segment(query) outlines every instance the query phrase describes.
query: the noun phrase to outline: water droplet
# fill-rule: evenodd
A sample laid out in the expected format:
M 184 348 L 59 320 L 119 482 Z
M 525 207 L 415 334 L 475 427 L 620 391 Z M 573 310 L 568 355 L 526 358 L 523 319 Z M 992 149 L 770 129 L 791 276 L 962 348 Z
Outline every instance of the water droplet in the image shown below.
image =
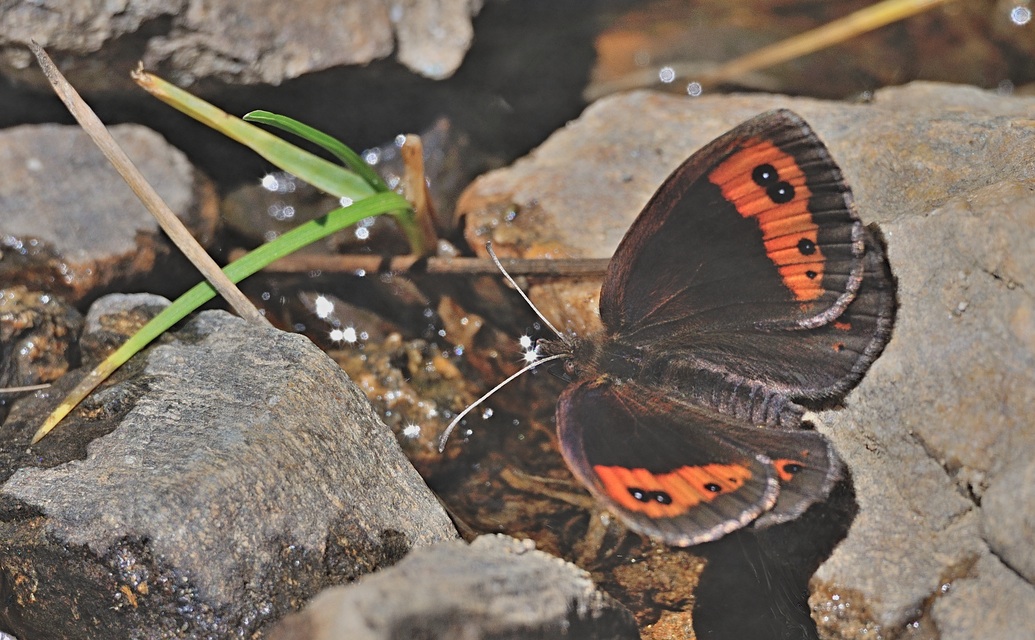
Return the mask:
M 350 344 L 356 343 L 358 338 L 355 328 L 351 327 L 346 327 L 342 329 L 337 328 L 330 331 L 329 334 L 330 339 L 335 342 L 344 342 Z
M 318 317 L 326 320 L 334 311 L 335 306 L 333 301 L 332 301 L 323 295 L 318 295 L 314 302 L 315 312 Z
M 402 431 L 402 435 L 407 438 L 411 439 L 415 439 L 419 437 L 421 432 L 421 427 L 416 424 L 410 423 L 405 426 Z

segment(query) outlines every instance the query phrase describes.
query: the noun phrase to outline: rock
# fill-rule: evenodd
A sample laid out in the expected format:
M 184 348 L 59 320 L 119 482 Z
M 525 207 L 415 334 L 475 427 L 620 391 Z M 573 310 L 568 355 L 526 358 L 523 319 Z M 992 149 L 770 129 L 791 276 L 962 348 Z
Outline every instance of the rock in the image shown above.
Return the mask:
M 368 640 L 410 637 L 431 638 L 640 638 L 635 622 L 629 612 L 595 587 L 587 574 L 573 565 L 536 550 L 531 542 L 487 534 L 476 539 L 469 545 L 460 541 L 445 542 L 413 552 L 393 567 L 364 578 L 354 584 L 325 590 L 300 613 L 287 617 L 271 634 L 271 640 Z
M 1035 608 L 1035 588 L 1026 581 L 1026 593 L 1000 562 L 990 557 L 989 535 L 1010 553 L 1029 557 L 1035 541 L 1030 527 L 1032 507 L 1021 498 L 1025 489 L 1012 484 L 1021 474 L 1008 470 L 1033 459 L 1035 440 L 1030 428 L 1035 397 L 1035 352 L 1018 337 L 1018 330 L 1030 331 L 1031 300 L 1021 292 L 1032 269 L 1030 249 L 1035 221 L 1035 190 L 1004 168 L 999 180 L 973 188 L 929 211 L 882 224 L 888 239 L 889 257 L 899 279 L 900 312 L 892 344 L 850 399 L 852 416 L 830 414 L 828 424 L 844 457 L 854 472 L 861 512 L 846 541 L 816 576 L 817 582 L 845 586 L 861 595 L 874 620 L 867 625 L 874 630 L 901 628 L 930 614 L 942 637 L 1031 637 L 1030 617 L 1014 618 L 1019 598 Z M 992 144 L 976 161 L 974 173 L 981 173 L 1011 151 Z M 1014 517 L 990 523 L 988 518 L 1002 509 L 995 499 L 1006 491 Z M 968 183 L 972 172 L 950 166 L 946 182 Z M 945 167 L 948 163 L 935 156 L 916 165 Z M 985 492 L 992 492 L 992 514 L 983 513 Z M 970 600 L 980 592 L 990 608 L 975 607 Z M 949 121 L 940 129 L 949 135 L 963 127 Z M 1000 636 L 995 629 L 1009 626 L 1017 636 Z M 1014 597 L 998 599 L 989 595 L 1000 590 Z M 1007 118 L 998 114 L 983 121 L 993 122 Z M 967 116 L 983 123 L 975 109 Z M 969 149 L 973 138 L 959 138 Z M 997 619 L 1004 627 L 986 626 Z
M 1026 485 L 1035 453 L 1035 338 L 1035 311 L 1029 294 L 1035 217 L 1035 130 L 1030 125 L 1035 102 L 957 86 L 920 83 L 877 92 L 870 104 L 847 104 L 765 95 L 677 98 L 642 92 L 601 100 L 522 161 L 480 179 L 460 198 L 459 213 L 467 216 L 466 237 L 478 249 L 490 238 L 500 255 L 608 257 L 657 184 L 693 150 L 749 117 L 774 107 L 789 107 L 803 116 L 825 141 L 853 188 L 862 220 L 880 225 L 899 286 L 899 314 L 892 341 L 841 410 L 823 413 L 825 428 L 849 468 L 859 509 L 847 537 L 813 576 L 811 602 L 821 638 L 856 638 L 913 633 L 920 637 L 1032 637 L 1035 595 L 1030 572 L 1033 512 Z M 596 300 L 581 284 L 572 291 L 555 285 L 532 286 L 533 298 L 550 319 L 583 318 L 575 326 L 593 325 Z
M 161 258 L 173 251 L 156 222 L 83 131 L 76 126 L 28 125 L 0 131 L 0 170 L 7 177 L 0 185 L 0 288 L 20 284 L 77 301 L 115 285 L 146 276 Z M 114 136 L 154 188 L 203 245 L 211 242 L 218 213 L 214 188 L 208 180 L 194 170 L 183 155 L 154 132 L 136 125 L 120 125 L 110 128 Z
M 170 301 L 164 297 L 151 294 L 109 294 L 98 299 L 90 307 L 86 315 L 85 324 L 79 343 L 80 352 L 85 366 L 94 366 L 102 361 L 123 344 L 152 319 L 170 305 Z
M 1035 555 L 1032 551 L 1035 538 L 1035 466 L 1031 459 L 1019 457 L 1006 465 L 1001 465 L 991 484 L 982 497 L 981 521 L 982 533 L 992 552 L 1008 567 L 1019 574 L 1028 583 L 1035 583 Z
M 412 70 L 428 78 L 441 79 L 451 76 L 459 67 L 467 50 L 472 43 L 474 34 L 471 19 L 481 8 L 484 0 L 407 0 L 393 5 L 390 12 L 398 41 L 398 60 Z
M 8 288 L 0 288 L 0 388 L 29 385 L 53 381 L 78 364 L 78 354 L 75 347 L 83 326 L 83 317 L 76 309 L 56 296 L 28 290 L 20 285 Z
M 411 0 L 389 3 L 376 0 L 343 3 L 324 0 L 303 0 L 286 6 L 253 0 L 234 2 L 191 1 L 171 3 L 137 0 L 98 10 L 95 2 L 71 2 L 57 12 L 32 3 L 16 3 L 0 12 L 0 73 L 39 85 L 43 78 L 27 71 L 33 65 L 26 45 L 33 38 L 56 55 L 63 72 L 75 78 L 79 91 L 110 90 L 114 84 L 130 85 L 124 73 L 112 78 L 111 69 L 129 69 L 136 59 L 181 84 L 211 78 L 233 84 L 278 83 L 309 73 L 343 65 L 363 65 L 390 55 L 397 45 L 397 59 L 414 72 L 433 79 L 447 78 L 456 71 L 473 39 L 472 17 L 481 9 L 481 0 Z
M 377 420 L 368 402 L 338 367 L 303 337 L 249 324 L 221 311 L 201 313 L 178 333 L 175 342 L 150 349 L 124 366 L 114 384 L 101 388 L 39 445 L 28 447 L 29 436 L 61 393 L 20 400 L 0 434 L 0 534 L 0 582 L 12 590 L 5 600 L 4 629 L 20 637 L 102 637 L 225 638 L 258 635 L 271 621 L 300 606 L 319 590 L 395 562 L 410 549 L 454 538 L 455 530 L 430 491 L 402 455 L 390 431 Z M 87 446 L 69 444 L 93 428 Z

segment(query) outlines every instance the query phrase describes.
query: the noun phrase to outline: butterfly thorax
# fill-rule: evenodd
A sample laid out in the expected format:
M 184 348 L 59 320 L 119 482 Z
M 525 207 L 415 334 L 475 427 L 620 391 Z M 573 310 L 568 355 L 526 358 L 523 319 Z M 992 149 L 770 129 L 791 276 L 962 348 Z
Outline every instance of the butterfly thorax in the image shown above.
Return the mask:
M 570 333 L 557 340 L 544 340 L 538 344 L 541 356 L 566 355 L 564 368 L 567 376 L 573 380 L 597 376 L 605 374 L 613 378 L 623 380 L 633 380 L 641 378 L 646 357 L 641 348 L 627 344 L 604 335 L 593 335 L 582 337 Z

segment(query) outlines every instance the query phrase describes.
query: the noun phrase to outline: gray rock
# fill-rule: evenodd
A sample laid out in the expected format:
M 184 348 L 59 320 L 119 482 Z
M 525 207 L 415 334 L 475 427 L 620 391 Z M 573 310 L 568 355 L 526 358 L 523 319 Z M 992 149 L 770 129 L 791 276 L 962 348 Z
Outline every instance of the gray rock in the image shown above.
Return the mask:
M 474 36 L 471 18 L 480 11 L 484 0 L 406 0 L 392 5 L 390 12 L 398 41 L 398 61 L 414 71 L 429 78 L 438 79 L 450 77 L 460 65 L 467 50 L 471 44 Z
M 88 309 L 82 334 L 79 341 L 79 349 L 85 366 L 95 366 L 122 345 L 153 318 L 171 304 L 167 298 L 153 294 L 139 293 L 137 294 L 110 294 L 97 299 Z
M 824 140 L 852 185 L 862 220 L 880 224 L 899 286 L 900 311 L 891 344 L 841 410 L 823 413 L 824 427 L 849 467 L 860 511 L 846 538 L 813 577 L 811 601 L 822 638 L 856 638 L 913 633 L 920 637 L 993 637 L 1009 628 L 1012 637 L 1035 637 L 1035 592 L 1031 580 L 1033 502 L 1025 482 L 1035 453 L 1035 308 L 1030 294 L 1035 228 L 1035 130 L 1030 125 L 1035 99 L 1007 97 L 966 87 L 920 83 L 878 92 L 870 104 L 848 104 L 766 95 L 680 98 L 642 92 L 601 100 L 523 160 L 479 179 L 461 198 L 458 214 L 467 216 L 466 238 L 476 248 L 491 238 L 500 255 L 608 257 L 661 180 L 691 152 L 748 117 L 772 108 L 789 107 L 803 116 Z M 533 298 L 547 316 L 583 330 L 597 325 L 595 285 L 533 285 Z
M 994 638 L 998 640 L 1029 640 L 1032 636 L 1033 591 L 1031 583 L 1007 568 L 995 558 L 983 553 L 968 566 L 966 575 L 955 579 L 947 579 L 940 587 L 938 593 L 943 597 L 936 598 L 931 607 L 932 618 L 936 622 L 938 635 L 932 633 L 927 637 L 936 637 L 940 640 L 972 640 L 976 638 Z
M 0 131 L 0 170 L 6 178 L 0 183 L 0 287 L 21 284 L 77 300 L 116 282 L 148 273 L 160 257 L 169 253 L 171 244 L 160 236 L 160 227 L 79 126 L 27 125 Z M 217 215 L 215 192 L 210 182 L 194 170 L 184 155 L 151 130 L 135 125 L 112 126 L 112 134 L 155 189 L 203 245 L 212 241 Z
M 477 538 L 469 545 L 457 540 L 414 551 L 393 567 L 359 580 L 356 584 L 328 589 L 315 598 L 303 612 L 288 617 L 271 634 L 271 640 L 368 640 L 402 638 L 598 638 L 639 638 L 636 623 L 628 611 L 594 586 L 587 573 L 571 564 L 536 550 L 533 543 L 503 536 L 490 535 Z
M 130 87 L 127 73 L 112 74 L 111 69 L 130 69 L 137 60 L 184 85 L 207 78 L 235 84 L 279 83 L 305 74 L 342 65 L 363 65 L 389 56 L 397 47 L 397 60 L 416 73 L 436 80 L 451 76 L 459 66 L 473 38 L 472 18 L 480 9 L 482 0 L 408 0 L 404 2 L 304 0 L 286 4 L 249 0 L 230 2 L 187 0 L 172 3 L 140 0 L 109 6 L 89 0 L 68 1 L 58 8 L 10 0 L 0 0 L 0 73 L 38 86 L 43 78 L 32 70 L 33 63 L 26 46 L 31 38 L 59 55 L 59 65 L 75 82 L 80 91 L 111 90 L 113 86 Z
M 982 532 L 991 549 L 1004 563 L 1023 577 L 1026 582 L 1035 584 L 1035 548 L 1032 544 L 1035 539 L 1035 462 L 1030 458 L 1018 458 L 1000 469 L 993 477 L 994 481 L 984 493 L 981 504 L 981 518 Z
M 113 430 L 89 443 L 83 460 L 48 461 L 48 449 L 71 435 L 58 432 L 31 449 L 28 457 L 54 467 L 20 467 L 0 488 L 0 582 L 14 587 L 11 632 L 24 637 L 68 637 L 229 638 L 256 634 L 272 620 L 296 608 L 323 587 L 344 582 L 400 558 L 408 549 L 454 538 L 456 533 L 432 494 L 401 453 L 390 431 L 376 418 L 367 400 L 334 363 L 302 336 L 250 325 L 223 312 L 204 312 L 178 333 L 176 342 L 155 347 L 126 365 L 132 376 L 101 390 L 60 429 L 90 428 L 90 422 L 111 420 Z M 35 425 L 15 416 L 21 402 L 0 434 L 0 443 L 21 450 Z
M 849 410 L 825 415 L 829 432 L 852 470 L 861 510 L 847 538 L 814 578 L 822 593 L 836 593 L 842 584 L 858 594 L 872 616 L 871 628 L 889 632 L 930 616 L 943 637 L 1031 637 L 1035 632 L 1031 616 L 1019 612 L 1035 610 L 1035 589 L 989 555 L 997 546 L 1002 557 L 1030 558 L 1035 544 L 1030 522 L 1032 507 L 1010 468 L 1035 457 L 1035 434 L 1031 429 L 1035 399 L 1035 350 L 1024 344 L 1023 333 L 1030 333 L 1033 303 L 1024 290 L 1033 268 L 1030 251 L 1035 220 L 1035 194 L 1020 174 L 1004 171 L 999 180 L 970 190 L 920 215 L 903 215 L 882 224 L 899 286 L 900 308 L 892 344 L 849 399 Z M 972 109 L 941 130 L 958 131 L 965 118 L 974 120 L 979 128 L 1010 128 L 1009 119 L 977 114 Z M 979 174 L 1009 151 L 993 148 L 971 160 Z M 945 191 L 973 178 L 961 165 L 942 178 Z M 992 514 L 978 507 L 987 491 L 992 493 Z M 917 166 L 944 166 L 950 163 L 926 156 Z M 1035 144 L 1030 136 L 1015 135 L 1016 144 Z M 961 155 L 967 155 L 972 139 L 963 136 Z M 826 611 L 827 599 L 813 596 L 816 606 Z M 1014 517 L 989 520 L 1006 508 Z M 1012 627 L 1016 636 L 1001 636 L 995 631 Z M 996 504 L 1005 491 L 1009 505 Z M 1011 598 L 994 597 L 1000 590 Z

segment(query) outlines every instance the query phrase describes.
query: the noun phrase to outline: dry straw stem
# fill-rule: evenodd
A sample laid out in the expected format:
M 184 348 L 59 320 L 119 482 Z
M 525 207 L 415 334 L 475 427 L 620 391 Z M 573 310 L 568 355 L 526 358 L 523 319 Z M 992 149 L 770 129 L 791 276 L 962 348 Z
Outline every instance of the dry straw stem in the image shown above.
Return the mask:
M 773 44 L 723 64 L 713 71 L 702 75 L 698 81 L 704 86 L 722 83 L 749 72 L 784 62 L 848 40 L 854 37 L 928 10 L 953 0 L 885 0 L 817 28 Z
M 0 394 L 16 394 L 28 392 L 45 389 L 51 386 L 48 382 L 43 384 L 39 384 L 23 386 L 0 388 Z
M 885 0 L 816 28 L 778 42 L 714 67 L 709 71 L 704 69 L 706 64 L 700 62 L 667 64 L 680 79 L 696 82 L 705 90 L 745 76 L 750 73 L 838 44 L 865 33 L 928 10 L 953 0 Z M 658 82 L 657 69 L 645 69 L 610 81 L 598 83 L 586 91 L 587 99 L 596 99 L 611 93 L 653 85 Z
M 142 175 L 96 115 L 63 76 L 43 49 L 35 41 L 29 45 L 48 80 L 69 111 L 104 154 L 170 238 L 237 313 L 251 322 L 269 325 L 268 321 L 235 285 L 229 280 L 216 263 L 205 251 Z

